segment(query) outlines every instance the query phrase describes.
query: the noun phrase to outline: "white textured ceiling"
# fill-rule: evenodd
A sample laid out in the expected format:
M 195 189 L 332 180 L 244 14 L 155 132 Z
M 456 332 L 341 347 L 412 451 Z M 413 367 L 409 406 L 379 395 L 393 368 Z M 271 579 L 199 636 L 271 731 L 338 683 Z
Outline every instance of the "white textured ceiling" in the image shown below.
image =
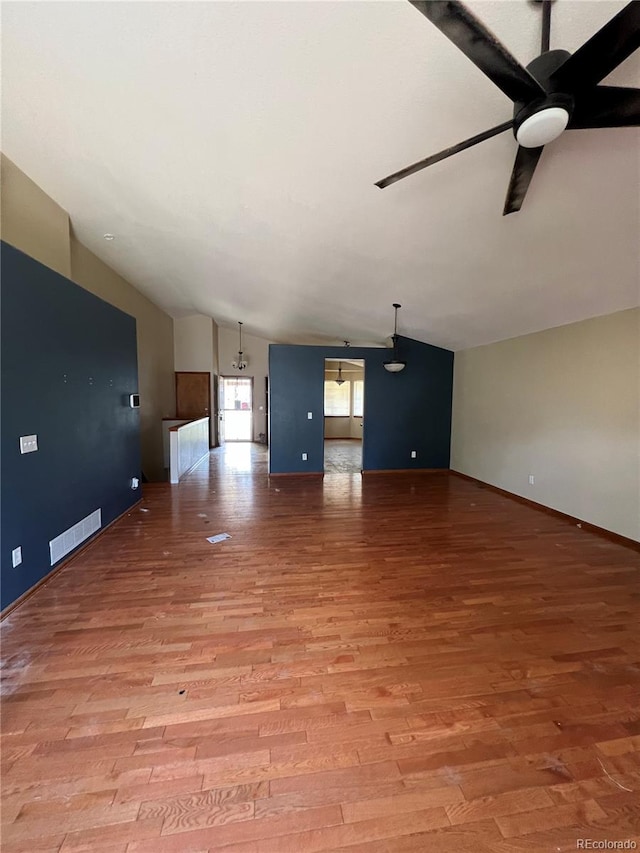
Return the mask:
M 381 191 L 373 182 L 410 163 L 510 118 L 510 102 L 431 24 L 406 2 L 132 2 L 2 3 L 2 148 L 7 155 L 68 211 L 79 239 L 173 316 L 204 312 L 226 326 L 243 319 L 245 331 L 280 341 L 383 342 L 393 327 L 392 301 L 400 301 L 399 333 L 455 350 L 626 308 L 639 303 L 640 135 L 637 129 L 569 131 L 545 150 L 521 213 L 500 215 L 517 145 L 508 132 Z M 468 3 L 524 64 L 538 53 L 541 8 L 525 0 Z M 559 0 L 553 6 L 552 45 L 573 51 L 625 4 L 617 1 Z M 608 78 L 619 85 L 640 85 L 637 54 Z M 116 241 L 105 243 L 103 233 L 114 232 Z

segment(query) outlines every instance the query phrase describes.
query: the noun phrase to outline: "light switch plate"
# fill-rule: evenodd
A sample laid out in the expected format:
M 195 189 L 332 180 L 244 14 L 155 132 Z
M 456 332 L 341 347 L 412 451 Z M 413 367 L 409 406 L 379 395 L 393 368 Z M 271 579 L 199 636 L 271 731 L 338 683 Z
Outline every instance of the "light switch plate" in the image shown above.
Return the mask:
M 33 433 L 32 435 L 22 436 L 20 438 L 20 450 L 21 454 L 24 454 L 34 452 L 38 450 L 37 435 Z
M 307 414 L 307 418 L 310 419 L 312 419 L 313 416 L 311 411 L 310 410 Z
M 20 546 L 12 550 L 12 565 L 14 568 L 18 566 L 22 563 L 22 554 Z

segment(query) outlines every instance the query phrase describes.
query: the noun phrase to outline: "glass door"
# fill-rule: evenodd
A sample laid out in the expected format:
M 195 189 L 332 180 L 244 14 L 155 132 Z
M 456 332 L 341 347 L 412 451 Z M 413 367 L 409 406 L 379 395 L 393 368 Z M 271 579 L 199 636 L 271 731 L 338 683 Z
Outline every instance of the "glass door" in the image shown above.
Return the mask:
M 222 431 L 225 442 L 236 441 L 253 441 L 253 377 L 221 376 L 220 381 L 220 410 Z

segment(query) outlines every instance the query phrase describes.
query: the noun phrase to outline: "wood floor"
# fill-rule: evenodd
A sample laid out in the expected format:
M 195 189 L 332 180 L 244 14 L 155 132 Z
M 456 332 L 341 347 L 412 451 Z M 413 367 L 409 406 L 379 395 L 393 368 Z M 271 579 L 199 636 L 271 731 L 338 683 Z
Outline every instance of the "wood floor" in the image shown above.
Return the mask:
M 179 487 L 147 486 L 142 509 L 136 508 L 5 620 L 2 627 L 4 669 L 2 852 L 19 853 L 308 853 L 343 850 L 353 853 L 465 853 L 576 850 L 577 839 L 640 842 L 640 559 L 637 553 L 449 474 L 409 474 L 360 477 L 266 478 L 264 451 L 248 446 L 227 455 L 218 451 Z M 233 538 L 213 545 L 205 538 L 223 531 Z

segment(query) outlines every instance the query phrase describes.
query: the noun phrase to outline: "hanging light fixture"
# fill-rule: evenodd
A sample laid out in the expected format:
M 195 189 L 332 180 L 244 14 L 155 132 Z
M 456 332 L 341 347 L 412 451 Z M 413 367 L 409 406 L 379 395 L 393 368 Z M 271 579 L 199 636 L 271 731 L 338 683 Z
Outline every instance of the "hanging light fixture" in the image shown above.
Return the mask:
M 247 361 L 243 358 L 242 343 L 242 327 L 243 323 L 240 321 L 238 321 L 239 331 L 239 348 L 237 360 L 235 360 L 232 364 L 233 369 L 236 369 L 241 371 L 246 369 L 248 365 Z
M 345 381 L 342 376 L 342 365 L 340 361 L 339 363 L 338 376 L 336 380 L 335 381 L 338 386 L 341 386 Z
M 393 358 L 389 361 L 384 361 L 384 368 L 391 373 L 397 373 L 403 370 L 406 366 L 406 362 L 398 359 L 397 344 L 398 339 L 397 330 L 397 310 L 402 306 L 397 303 L 392 303 L 395 310 L 394 321 L 394 333 L 392 337 L 393 347 Z

